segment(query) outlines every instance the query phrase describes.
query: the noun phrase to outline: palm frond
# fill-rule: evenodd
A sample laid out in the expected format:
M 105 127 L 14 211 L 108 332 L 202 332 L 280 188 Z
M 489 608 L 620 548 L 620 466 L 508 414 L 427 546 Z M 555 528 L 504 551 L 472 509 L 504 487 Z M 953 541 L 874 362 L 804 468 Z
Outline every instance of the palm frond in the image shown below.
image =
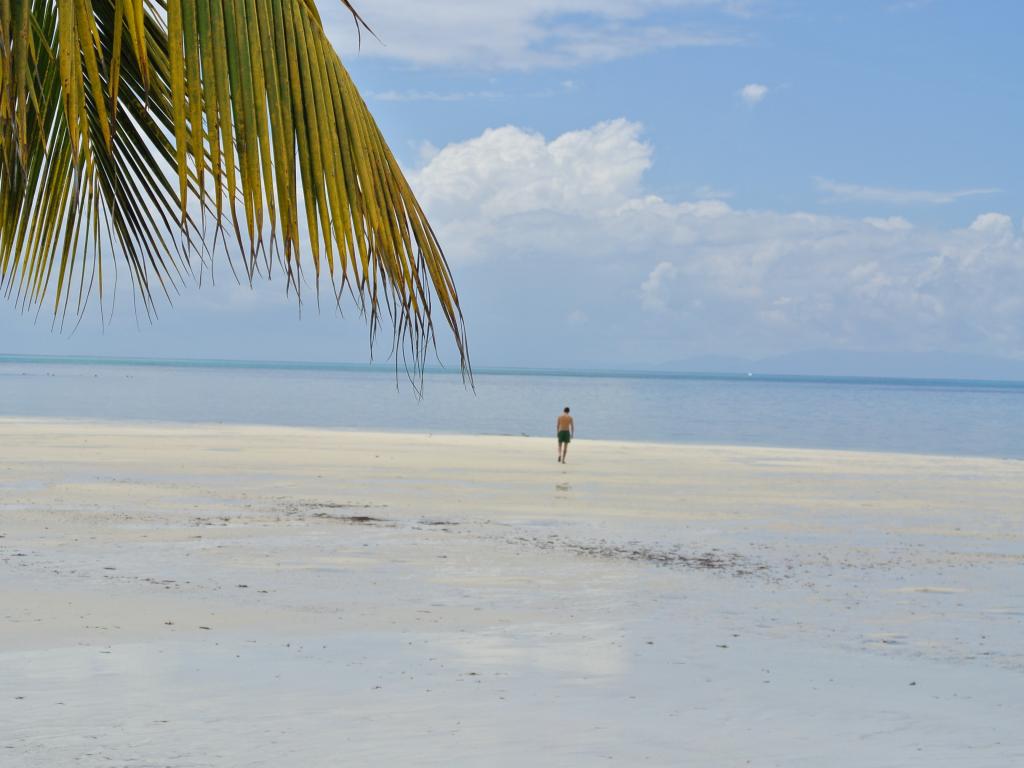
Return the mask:
M 55 318 L 81 313 L 94 288 L 103 297 L 105 273 L 125 264 L 145 312 L 156 312 L 156 292 L 170 296 L 218 250 L 234 251 L 251 280 L 282 265 L 288 288 L 299 297 L 309 269 L 318 292 L 328 282 L 336 302 L 349 292 L 368 318 L 372 340 L 386 312 L 393 323 L 396 349 L 411 350 L 418 365 L 433 343 L 435 302 L 452 334 L 464 370 L 468 370 L 464 325 L 454 282 L 438 240 L 354 83 L 328 41 L 313 0 L 0 0 L 0 289 L 25 307 L 51 302 Z M 346 0 L 356 23 L 370 30 Z

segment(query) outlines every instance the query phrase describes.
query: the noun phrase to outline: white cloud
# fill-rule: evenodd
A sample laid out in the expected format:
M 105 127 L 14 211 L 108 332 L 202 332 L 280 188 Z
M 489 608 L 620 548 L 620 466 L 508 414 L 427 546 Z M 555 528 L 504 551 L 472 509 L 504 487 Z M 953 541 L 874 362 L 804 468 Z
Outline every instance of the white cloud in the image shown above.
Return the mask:
M 862 221 L 884 231 L 900 231 L 912 229 L 913 225 L 905 218 L 898 216 L 893 216 L 884 218 L 868 217 Z
M 640 126 L 622 119 L 599 124 L 589 129 L 567 133 L 548 143 L 542 135 L 511 126 L 487 130 L 479 137 L 446 147 L 436 154 L 425 167 L 410 174 L 422 203 L 442 219 L 463 221 L 467 224 L 522 214 L 550 211 L 588 213 L 598 206 L 624 204 L 639 192 L 640 178 L 651 162 L 651 147 L 639 140 Z M 465 254 L 472 258 L 472 248 Z
M 1014 229 L 1011 217 L 998 213 L 986 213 L 978 216 L 972 223 L 969 228 L 971 231 L 992 234 L 1004 238 L 1013 236 Z
M 865 220 L 803 212 L 738 209 L 719 199 L 677 203 L 645 191 L 643 177 L 654 156 L 637 123 L 618 119 L 551 139 L 509 125 L 442 149 L 410 177 L 456 269 L 489 274 L 498 285 L 531 279 L 528 290 L 558 292 L 571 285 L 574 310 L 589 315 L 587 328 L 605 343 L 616 327 L 627 345 L 658 344 L 648 355 L 723 353 L 759 356 L 796 349 L 838 347 L 919 349 L 962 348 L 1013 356 L 1024 353 L 1024 239 L 1009 216 L 990 212 L 958 229 L 915 228 L 901 216 Z
M 732 45 L 741 42 L 744 35 L 730 30 L 738 18 L 748 15 L 747 4 L 728 0 L 632 0 L 626 3 L 616 0 L 521 0 L 513 3 L 490 0 L 435 0 L 429 3 L 410 3 L 405 0 L 377 0 L 361 12 L 384 44 L 364 36 L 360 55 L 391 58 L 418 64 L 516 70 L 571 66 L 592 61 L 609 61 L 663 48 Z M 350 18 L 340 6 L 323 8 L 324 22 L 330 36 L 344 56 L 356 53 L 357 42 Z M 696 24 L 694 11 L 714 11 L 725 31 Z
M 897 205 L 922 204 L 948 204 L 967 197 L 991 194 L 1000 191 L 994 188 L 980 188 L 947 192 L 926 190 L 915 190 L 881 187 L 874 187 L 837 182 L 822 178 L 816 178 L 817 185 L 822 191 L 827 192 L 832 199 L 883 203 Z
M 748 105 L 753 106 L 761 102 L 768 93 L 768 87 L 762 84 L 752 83 L 744 86 L 740 89 L 739 94 L 742 100 Z
M 662 261 L 655 266 L 641 286 L 642 303 L 645 309 L 657 311 L 666 308 L 664 293 L 669 282 L 678 277 L 679 271 L 673 263 L 668 261 Z

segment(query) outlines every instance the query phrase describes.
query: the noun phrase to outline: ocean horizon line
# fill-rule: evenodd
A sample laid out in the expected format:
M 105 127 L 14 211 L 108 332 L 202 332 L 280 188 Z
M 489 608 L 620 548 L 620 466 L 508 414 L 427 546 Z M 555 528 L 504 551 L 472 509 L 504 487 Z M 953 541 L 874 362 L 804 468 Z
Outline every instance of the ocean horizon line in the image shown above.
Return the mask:
M 565 368 L 510 366 L 474 366 L 473 375 L 502 376 L 544 376 L 549 377 L 635 379 L 748 381 L 790 383 L 839 383 L 855 385 L 926 386 L 937 387 L 973 387 L 997 389 L 1024 389 L 1024 381 L 1008 379 L 876 376 L 867 375 L 791 374 L 752 372 L 656 370 L 648 368 Z M 0 353 L 0 364 L 55 365 L 90 365 L 116 367 L 193 368 L 282 371 L 341 372 L 403 372 L 403 366 L 392 363 L 265 360 L 210 358 L 173 358 L 122 356 L 62 355 Z M 459 368 L 440 365 L 426 365 L 423 369 L 424 374 L 441 375 L 462 375 Z

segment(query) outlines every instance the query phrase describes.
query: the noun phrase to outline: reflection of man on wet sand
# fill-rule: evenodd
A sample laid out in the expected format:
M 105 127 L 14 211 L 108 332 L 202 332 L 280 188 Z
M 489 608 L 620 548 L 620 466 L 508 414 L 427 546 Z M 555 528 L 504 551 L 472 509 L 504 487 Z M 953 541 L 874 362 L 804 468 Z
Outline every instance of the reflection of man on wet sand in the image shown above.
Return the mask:
M 564 464 L 567 448 L 569 443 L 574 436 L 574 421 L 570 414 L 570 407 L 565 407 L 563 413 L 559 415 L 556 425 L 556 429 L 558 442 L 558 461 Z

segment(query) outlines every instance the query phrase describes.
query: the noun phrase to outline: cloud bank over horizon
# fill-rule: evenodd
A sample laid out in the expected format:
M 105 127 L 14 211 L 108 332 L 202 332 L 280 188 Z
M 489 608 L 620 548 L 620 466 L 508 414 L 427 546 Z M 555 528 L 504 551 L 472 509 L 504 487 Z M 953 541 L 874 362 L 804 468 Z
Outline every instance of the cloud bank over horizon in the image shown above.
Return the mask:
M 1019 224 L 1006 212 L 992 211 L 946 229 L 916 227 L 905 216 L 891 215 L 890 200 L 879 200 L 879 215 L 864 218 L 732 207 L 721 199 L 668 200 L 646 190 L 644 176 L 654 163 L 654 148 L 643 139 L 641 124 L 619 118 L 549 139 L 515 126 L 504 126 L 442 148 L 410 177 L 461 276 L 515 282 L 512 271 L 572 275 L 562 294 L 573 301 L 559 320 L 579 327 L 579 317 L 587 318 L 588 332 L 608 341 L 664 351 L 663 359 L 714 352 L 753 356 L 814 348 L 944 350 L 1018 357 L 1024 352 L 1024 241 Z

